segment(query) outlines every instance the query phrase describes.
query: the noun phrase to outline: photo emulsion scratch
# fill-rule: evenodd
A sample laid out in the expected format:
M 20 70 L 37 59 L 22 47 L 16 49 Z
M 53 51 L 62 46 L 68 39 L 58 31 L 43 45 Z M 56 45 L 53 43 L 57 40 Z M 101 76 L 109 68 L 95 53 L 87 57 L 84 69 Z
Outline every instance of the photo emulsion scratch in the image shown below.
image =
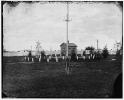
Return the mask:
M 122 98 L 122 66 L 123 44 L 122 26 L 123 2 L 116 1 L 112 2 L 95 2 L 91 1 L 87 2 L 79 1 L 81 2 L 73 1 L 57 1 L 49 1 L 51 2 L 45 1 L 36 2 L 34 1 L 30 2 L 26 1 L 21 2 L 17 1 L 2 1 L 2 34 L 3 38 L 2 55 L 2 98 Z

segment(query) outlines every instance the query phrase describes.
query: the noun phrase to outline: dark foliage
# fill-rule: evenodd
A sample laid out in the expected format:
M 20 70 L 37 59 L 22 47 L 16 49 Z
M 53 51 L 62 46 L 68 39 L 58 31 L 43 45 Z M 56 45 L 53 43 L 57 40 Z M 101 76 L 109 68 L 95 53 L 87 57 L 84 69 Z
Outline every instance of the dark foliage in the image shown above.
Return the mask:
M 95 50 L 95 48 L 91 46 L 92 47 L 89 46 L 84 49 L 86 50 Z
M 116 52 L 116 56 L 120 56 L 120 54 L 121 50 L 117 50 Z
M 42 59 L 45 59 L 46 58 L 45 51 L 41 51 L 41 55 Z
M 107 58 L 109 54 L 108 55 L 108 50 L 106 46 L 105 46 L 103 50 L 103 53 L 102 54 L 104 58 Z
M 120 56 L 124 54 L 122 54 L 123 50 L 123 49 L 122 44 L 119 50 L 117 48 L 116 56 Z
M 28 56 L 29 58 L 32 57 L 32 54 L 30 50 Z
M 83 56 L 87 55 L 86 54 L 86 51 L 83 51 Z
M 96 59 L 99 60 L 103 57 L 102 56 L 99 52 L 99 50 L 96 55 Z

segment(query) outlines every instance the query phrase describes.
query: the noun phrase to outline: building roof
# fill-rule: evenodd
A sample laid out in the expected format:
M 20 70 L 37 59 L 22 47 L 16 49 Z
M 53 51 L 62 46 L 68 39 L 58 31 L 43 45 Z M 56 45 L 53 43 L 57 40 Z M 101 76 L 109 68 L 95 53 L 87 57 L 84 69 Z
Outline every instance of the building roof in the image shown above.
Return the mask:
M 78 46 L 73 43 L 68 43 L 68 47 L 69 46 L 77 47 Z M 67 45 L 67 43 L 63 43 L 59 46 L 66 45 Z

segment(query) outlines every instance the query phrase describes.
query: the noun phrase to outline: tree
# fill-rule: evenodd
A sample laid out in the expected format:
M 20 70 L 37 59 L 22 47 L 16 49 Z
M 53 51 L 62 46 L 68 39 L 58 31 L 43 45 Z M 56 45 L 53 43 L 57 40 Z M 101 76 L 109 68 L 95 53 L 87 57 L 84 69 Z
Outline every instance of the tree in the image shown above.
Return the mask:
M 28 57 L 30 58 L 32 55 L 31 51 L 29 51 Z
M 117 51 L 121 49 L 122 43 L 120 42 L 115 41 L 117 42 L 114 44 L 114 47 Z
M 40 56 L 40 52 L 42 48 L 39 41 L 37 42 L 36 43 L 36 56 L 40 57 L 38 56 Z
M 43 57 L 43 59 L 46 55 L 45 56 L 45 51 L 43 51 L 45 50 L 41 51 L 41 57 Z
M 91 46 L 92 47 L 89 46 L 84 49 L 86 50 L 95 50 L 95 48 Z
M 116 44 L 114 44 L 117 50 L 116 53 L 117 57 L 118 56 L 122 54 L 122 48 L 123 50 L 122 45 L 122 43 L 120 42 L 116 42 Z
M 86 51 L 83 51 L 83 56 L 87 55 L 86 54 Z
M 84 49 L 86 50 L 90 50 L 90 54 L 93 54 L 93 51 L 96 49 L 94 47 L 90 46 L 89 46 Z
M 104 58 L 107 58 L 108 54 L 108 50 L 106 45 L 103 50 L 103 53 L 102 54 Z

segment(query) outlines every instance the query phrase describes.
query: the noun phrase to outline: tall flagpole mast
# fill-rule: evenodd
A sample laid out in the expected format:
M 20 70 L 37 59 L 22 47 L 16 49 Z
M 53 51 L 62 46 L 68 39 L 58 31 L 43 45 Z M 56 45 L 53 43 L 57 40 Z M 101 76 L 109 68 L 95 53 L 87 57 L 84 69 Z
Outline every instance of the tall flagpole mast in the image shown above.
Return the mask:
M 67 53 L 66 51 L 66 56 L 68 56 L 68 22 L 72 20 L 69 20 L 69 6 L 67 1 L 67 19 L 65 20 L 67 23 L 67 51 L 66 49 Z

